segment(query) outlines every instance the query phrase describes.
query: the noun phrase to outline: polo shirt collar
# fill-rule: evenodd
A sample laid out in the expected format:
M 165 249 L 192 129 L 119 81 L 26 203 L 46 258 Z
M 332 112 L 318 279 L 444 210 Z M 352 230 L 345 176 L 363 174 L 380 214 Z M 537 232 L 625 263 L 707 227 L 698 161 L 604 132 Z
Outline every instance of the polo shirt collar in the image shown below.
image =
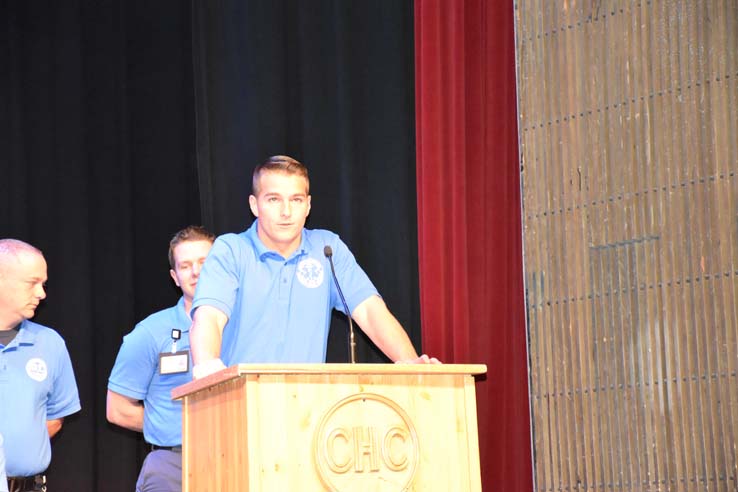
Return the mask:
M 269 258 L 284 261 L 288 261 L 292 259 L 306 254 L 308 250 L 308 240 L 305 228 L 302 229 L 300 246 L 290 257 L 286 259 L 280 254 L 266 247 L 261 240 L 258 235 L 257 229 L 258 225 L 258 218 L 253 221 L 253 223 L 245 233 L 254 245 L 259 258 L 263 262 Z
M 20 325 L 18 333 L 16 336 L 5 348 L 6 349 L 15 345 L 34 345 L 36 341 L 37 337 L 37 330 L 34 330 L 32 325 L 30 321 L 24 320 Z

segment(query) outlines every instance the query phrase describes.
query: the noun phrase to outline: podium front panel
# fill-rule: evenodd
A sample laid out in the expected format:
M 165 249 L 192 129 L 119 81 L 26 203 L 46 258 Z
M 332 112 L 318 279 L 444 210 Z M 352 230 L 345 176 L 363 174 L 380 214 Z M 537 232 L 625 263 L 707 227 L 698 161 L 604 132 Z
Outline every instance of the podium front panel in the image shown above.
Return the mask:
M 413 491 L 481 491 L 480 481 L 474 376 L 463 372 L 398 372 L 398 365 L 362 365 L 363 373 L 353 365 L 348 373 L 340 364 L 309 366 L 305 372 L 287 368 L 265 371 L 262 366 L 239 365 L 228 369 L 217 379 L 193 391 L 183 391 L 183 490 L 193 492 L 260 491 L 315 491 L 388 492 Z

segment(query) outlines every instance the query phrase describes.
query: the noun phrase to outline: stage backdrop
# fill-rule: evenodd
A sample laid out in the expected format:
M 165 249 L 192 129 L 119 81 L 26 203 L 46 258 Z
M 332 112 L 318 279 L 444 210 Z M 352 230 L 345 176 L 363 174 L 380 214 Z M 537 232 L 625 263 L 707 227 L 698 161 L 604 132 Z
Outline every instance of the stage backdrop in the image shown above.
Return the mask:
M 194 154 L 194 113 L 191 46 L 190 7 L 181 2 L 109 1 L 69 1 L 61 2 L 0 1 L 0 216 L 0 236 L 21 238 L 43 249 L 48 261 L 48 296 L 37 312 L 36 320 L 57 329 L 66 341 L 75 370 L 82 404 L 81 412 L 67 418 L 60 434 L 54 440 L 50 476 L 51 491 L 132 491 L 145 448 L 137 434 L 109 425 L 105 417 L 106 382 L 124 333 L 130 332 L 136 321 L 177 301 L 177 293 L 168 275 L 167 248 L 172 233 L 189 223 L 201 221 Z
M 124 0 L 38 2 L 0 1 L 0 146 L 3 150 L 0 185 L 0 236 L 21 238 L 41 247 L 49 262 L 48 297 L 38 312 L 37 321 L 57 328 L 67 341 L 77 376 L 83 410 L 69 419 L 54 442 L 50 479 L 54 491 L 131 491 L 146 449 L 141 437 L 105 422 L 106 381 L 123 335 L 146 315 L 175 303 L 179 295 L 169 279 L 166 252 L 170 235 L 190 223 L 203 223 L 218 233 L 244 229 L 251 221 L 247 206 L 250 169 L 270 154 L 287 153 L 305 162 L 311 170 L 313 205 L 309 226 L 335 229 L 347 242 L 417 346 L 452 362 L 487 362 L 491 371 L 480 384 L 480 440 L 485 490 L 527 491 L 527 414 L 519 395 L 526 389 L 519 331 L 519 230 L 514 217 L 518 202 L 509 57 L 512 7 L 504 2 L 428 2 L 435 12 L 427 21 L 445 23 L 455 34 L 441 38 L 414 34 L 414 13 L 422 13 L 424 1 L 263 1 L 200 2 Z M 432 135 L 454 138 L 443 161 L 421 157 L 416 177 L 415 114 L 416 83 L 424 111 L 465 111 L 466 117 L 454 116 L 451 134 L 436 121 Z M 415 43 L 427 42 L 444 56 L 434 62 L 441 81 L 430 79 L 437 92 L 426 93 L 415 72 Z M 331 360 L 346 360 L 345 321 L 338 319 L 331 341 Z M 420 292 L 433 304 L 424 315 L 428 344 L 421 347 Z M 385 360 L 362 339 L 358 357 L 365 362 Z M 424 209 L 431 199 L 453 205 L 435 217 Z M 437 191 L 416 193 L 429 176 Z M 457 90 L 466 85 L 472 88 L 461 106 Z M 429 273 L 418 272 L 418 246 L 425 255 L 421 262 Z M 444 276 L 436 276 L 433 262 L 443 262 Z M 440 85 L 456 74 L 461 78 L 447 88 Z M 449 227 L 454 236 L 439 235 L 439 227 Z M 475 48 L 460 51 L 462 39 Z M 435 308 L 449 310 L 433 320 Z M 418 275 L 431 287 L 418 288 Z M 455 180 L 444 188 L 445 172 Z

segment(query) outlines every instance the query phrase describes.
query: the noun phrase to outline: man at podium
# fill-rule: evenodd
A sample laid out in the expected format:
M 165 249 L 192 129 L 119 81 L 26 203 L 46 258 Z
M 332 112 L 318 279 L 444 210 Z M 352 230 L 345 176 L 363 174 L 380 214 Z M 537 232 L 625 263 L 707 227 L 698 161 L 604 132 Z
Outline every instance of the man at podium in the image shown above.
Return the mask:
M 352 317 L 369 337 L 392 361 L 399 362 L 438 363 L 435 358 L 419 357 L 404 329 L 387 308 L 377 291 L 348 248 L 334 232 L 304 227 L 311 205 L 308 171 L 304 165 L 289 156 L 274 156 L 254 169 L 249 208 L 256 218 L 249 229 L 239 234 L 224 234 L 217 239 L 203 267 L 192 307 L 193 324 L 190 332 L 195 380 L 236 363 L 319 363 L 325 360 L 331 312 L 336 309 Z M 331 280 L 334 266 L 336 281 Z

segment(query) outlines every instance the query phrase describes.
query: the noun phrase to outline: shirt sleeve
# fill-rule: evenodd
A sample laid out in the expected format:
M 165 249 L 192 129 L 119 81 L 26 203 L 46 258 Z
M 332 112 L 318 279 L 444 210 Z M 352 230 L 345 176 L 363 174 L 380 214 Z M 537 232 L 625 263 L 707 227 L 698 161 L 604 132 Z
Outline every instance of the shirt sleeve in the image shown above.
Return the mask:
M 242 239 L 233 233 L 218 237 L 209 253 L 201 271 L 191 309 L 191 316 L 196 308 L 205 305 L 214 307 L 225 313 L 230 320 L 235 303 L 239 285 L 238 244 Z
M 74 373 L 71 361 L 64 340 L 59 339 L 60 347 L 56 373 L 53 386 L 51 389 L 47 403 L 47 419 L 52 420 L 62 418 L 78 411 L 81 409 L 80 401 Z
M 109 378 L 108 389 L 116 393 L 139 400 L 144 400 L 147 394 L 150 383 L 158 366 L 158 352 L 155 341 L 151 335 L 142 325 L 138 325 L 132 332 L 125 336 Z

